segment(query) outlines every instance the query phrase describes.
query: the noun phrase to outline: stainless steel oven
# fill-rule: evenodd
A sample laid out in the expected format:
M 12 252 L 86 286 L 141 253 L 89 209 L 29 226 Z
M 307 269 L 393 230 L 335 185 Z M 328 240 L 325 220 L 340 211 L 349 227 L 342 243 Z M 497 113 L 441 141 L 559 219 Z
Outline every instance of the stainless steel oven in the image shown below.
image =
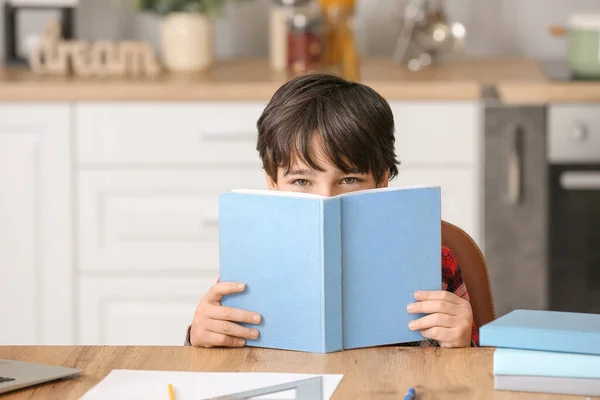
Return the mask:
M 549 166 L 548 183 L 549 200 L 548 207 L 548 294 L 549 308 L 553 310 L 600 313 L 600 104 L 564 104 L 550 106 L 548 113 L 548 131 L 547 154 Z

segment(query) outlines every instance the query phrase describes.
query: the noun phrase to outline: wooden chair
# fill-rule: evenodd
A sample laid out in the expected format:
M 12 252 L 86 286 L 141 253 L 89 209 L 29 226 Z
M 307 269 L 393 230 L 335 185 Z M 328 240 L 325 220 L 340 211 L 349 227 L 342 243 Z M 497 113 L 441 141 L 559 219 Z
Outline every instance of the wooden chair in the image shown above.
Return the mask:
M 495 312 L 490 283 L 485 260 L 482 253 L 477 245 L 467 233 L 458 227 L 443 220 L 442 225 L 442 245 L 449 248 L 453 253 L 457 259 L 469 294 L 475 325 L 479 327 L 495 319 Z

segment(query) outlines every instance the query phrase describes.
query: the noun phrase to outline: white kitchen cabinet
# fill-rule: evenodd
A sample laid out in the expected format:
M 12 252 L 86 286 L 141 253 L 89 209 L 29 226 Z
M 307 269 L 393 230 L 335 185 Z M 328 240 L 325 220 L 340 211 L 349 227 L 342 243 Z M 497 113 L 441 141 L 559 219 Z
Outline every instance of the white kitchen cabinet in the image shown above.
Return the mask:
M 217 275 L 213 273 L 202 276 L 150 276 L 140 275 L 121 277 L 84 277 L 79 281 L 78 344 L 85 345 L 180 345 L 184 343 L 187 327 L 192 321 L 195 309 L 200 299 L 216 281 Z
M 69 344 L 73 342 L 72 313 L 73 309 L 72 208 L 71 196 L 72 190 L 70 106 L 66 104 L 0 104 L 0 218 L 0 344 Z
M 0 322 L 9 329 L 0 329 L 0 344 L 101 344 L 181 345 L 197 303 L 218 277 L 218 193 L 236 188 L 266 188 L 265 178 L 256 149 L 256 122 L 266 102 L 76 102 L 72 104 L 0 104 L 0 246 L 0 305 Z M 396 124 L 396 150 L 401 163 L 399 175 L 391 185 L 422 184 L 439 185 L 442 191 L 442 217 L 466 230 L 481 245 L 480 185 L 480 105 L 476 102 L 408 102 L 391 102 Z

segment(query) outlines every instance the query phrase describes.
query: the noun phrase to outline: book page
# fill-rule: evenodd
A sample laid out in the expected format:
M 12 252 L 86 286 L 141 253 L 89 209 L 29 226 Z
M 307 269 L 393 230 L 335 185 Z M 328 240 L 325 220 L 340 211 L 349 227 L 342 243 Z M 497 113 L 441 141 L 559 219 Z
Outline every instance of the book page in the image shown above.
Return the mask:
M 346 196 L 357 195 L 380 192 L 399 191 L 416 190 L 421 189 L 439 187 L 437 186 L 418 184 L 415 185 L 391 186 L 380 188 L 369 189 L 345 193 L 330 197 L 315 194 L 299 192 L 280 191 L 263 189 L 237 189 L 231 190 L 232 193 L 253 194 L 259 195 L 289 197 L 303 198 L 325 199 Z
M 439 186 L 426 185 L 422 184 L 413 184 L 415 185 L 394 186 L 390 186 L 382 188 L 367 189 L 363 190 L 357 191 L 341 194 L 334 197 L 347 196 L 358 195 L 372 193 L 380 192 L 401 191 L 416 190 L 421 189 L 434 188 Z
M 167 371 L 119 370 L 113 370 L 100 382 L 86 393 L 80 400 L 164 400 L 169 399 L 168 385 L 173 384 L 176 400 L 197 400 L 226 395 L 248 390 L 252 390 L 322 375 L 323 381 L 323 400 L 330 399 L 342 379 L 343 375 L 298 374 L 282 373 L 214 373 Z M 255 399 L 268 399 L 272 398 L 283 399 L 294 399 L 294 391 L 290 391 L 258 397 Z
M 296 197 L 300 198 L 304 197 L 307 198 L 324 199 L 328 197 L 316 194 L 297 192 L 283 191 L 260 189 L 235 189 L 230 191 L 233 193 L 250 194 L 273 196 L 290 197 Z

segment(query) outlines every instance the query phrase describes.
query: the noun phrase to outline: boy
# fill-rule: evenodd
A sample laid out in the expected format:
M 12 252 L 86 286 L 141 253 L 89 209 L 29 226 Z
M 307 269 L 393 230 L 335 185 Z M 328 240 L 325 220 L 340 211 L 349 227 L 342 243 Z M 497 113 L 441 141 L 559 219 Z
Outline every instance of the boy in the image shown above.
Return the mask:
M 394 144 L 395 140 L 393 114 L 387 102 L 373 90 L 361 84 L 349 82 L 339 77 L 322 74 L 312 74 L 296 78 L 283 85 L 273 96 L 257 123 L 258 133 L 257 149 L 261 158 L 269 190 L 296 191 L 331 196 L 349 192 L 386 186 L 398 173 Z M 408 324 L 410 329 L 419 330 L 426 339 L 416 344 L 449 347 L 477 346 L 478 339 L 468 295 L 457 261 L 449 249 L 442 248 L 442 291 L 415 292 L 416 302 L 408 305 L 408 312 L 428 314 Z M 255 324 L 261 321 L 260 310 L 240 310 L 222 306 L 220 302 L 223 296 L 244 290 L 244 284 L 235 282 L 217 282 L 201 300 L 196 310 L 193 322 L 187 332 L 186 345 L 205 347 L 223 346 L 240 347 L 245 345 L 245 339 L 256 339 L 260 333 L 255 329 L 242 326 L 236 322 Z

